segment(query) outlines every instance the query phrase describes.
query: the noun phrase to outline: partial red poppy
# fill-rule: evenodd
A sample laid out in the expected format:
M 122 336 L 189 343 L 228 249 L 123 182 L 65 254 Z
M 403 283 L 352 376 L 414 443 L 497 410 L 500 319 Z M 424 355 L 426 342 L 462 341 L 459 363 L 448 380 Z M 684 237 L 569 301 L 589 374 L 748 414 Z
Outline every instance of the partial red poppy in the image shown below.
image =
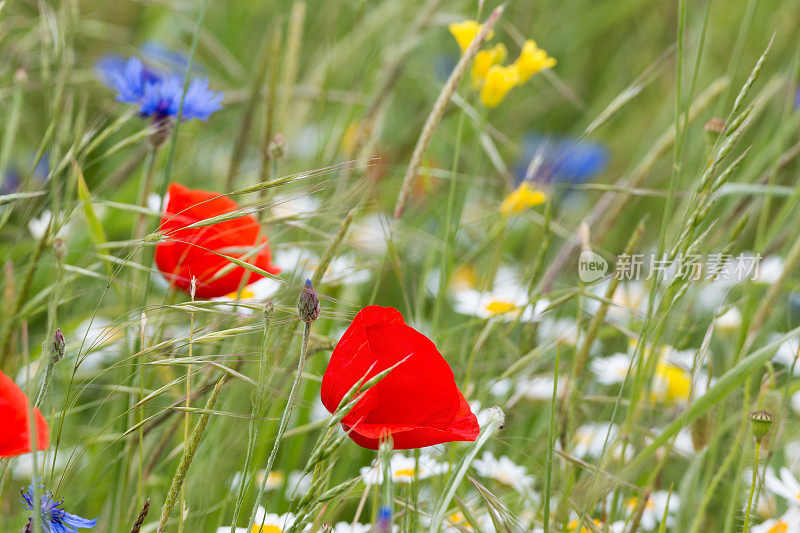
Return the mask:
M 239 266 L 230 269 L 231 262 L 213 252 L 223 254 L 249 263 L 272 274 L 280 273 L 280 268 L 272 264 L 271 254 L 266 238 L 260 235 L 260 225 L 253 216 L 247 215 L 206 226 L 191 228 L 185 226 L 237 210 L 239 205 L 229 198 L 214 192 L 191 190 L 174 182 L 169 189 L 169 199 L 158 229 L 166 236 L 157 246 L 155 256 L 156 263 L 163 276 L 174 286 L 189 293 L 192 276 L 197 279 L 196 296 L 206 298 L 223 296 L 237 291 L 244 277 L 247 285 L 264 277 Z M 228 268 L 222 275 L 217 275 L 222 268 Z
M 479 432 L 479 425 L 466 400 L 456 385 L 453 372 L 432 341 L 405 323 L 403 316 L 392 307 L 368 306 L 359 312 L 336 346 L 322 380 L 321 393 L 322 402 L 330 413 L 335 412 L 344 396 L 356 382 L 365 376 L 369 378 L 405 359 L 375 386 L 368 390 L 341 422 L 354 442 L 366 448 L 377 449 L 382 435 L 391 434 L 395 449 L 419 448 L 452 441 L 475 441 Z
M 32 451 L 31 445 L 29 421 L 29 402 L 27 397 L 19 387 L 7 376 L 0 372 L 0 457 L 11 457 Z M 46 450 L 49 445 L 49 433 L 47 424 L 39 409 L 33 409 L 35 422 L 37 450 Z

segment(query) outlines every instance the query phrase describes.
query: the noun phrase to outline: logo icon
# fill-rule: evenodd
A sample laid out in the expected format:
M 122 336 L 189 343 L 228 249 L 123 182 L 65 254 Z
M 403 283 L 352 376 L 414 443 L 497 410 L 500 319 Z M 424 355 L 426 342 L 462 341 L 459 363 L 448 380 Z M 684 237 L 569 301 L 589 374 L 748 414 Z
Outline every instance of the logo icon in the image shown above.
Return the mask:
M 591 283 L 603 277 L 608 270 L 609 266 L 607 261 L 601 256 L 590 250 L 583 250 L 579 256 L 578 267 L 579 278 L 586 283 Z

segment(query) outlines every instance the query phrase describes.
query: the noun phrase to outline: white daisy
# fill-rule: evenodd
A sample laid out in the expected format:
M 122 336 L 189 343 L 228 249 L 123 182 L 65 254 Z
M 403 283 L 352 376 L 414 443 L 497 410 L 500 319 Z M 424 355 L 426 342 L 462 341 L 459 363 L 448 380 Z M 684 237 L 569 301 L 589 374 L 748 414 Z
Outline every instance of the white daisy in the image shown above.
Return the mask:
M 266 512 L 264 508 L 259 507 L 256 514 L 252 531 L 245 528 L 235 528 L 236 533 L 281 533 L 289 528 L 296 518 L 292 513 L 288 513 L 281 515 Z M 217 528 L 216 533 L 230 533 L 230 525 Z
M 348 286 L 361 284 L 371 279 L 371 270 L 357 267 L 355 256 L 347 254 L 334 258 L 323 275 L 322 284 L 332 286 L 344 285 Z M 276 254 L 276 263 L 283 271 L 289 275 L 295 274 L 304 279 L 310 277 L 317 269 L 320 263 L 320 258 L 310 251 L 294 247 Z
M 680 506 L 680 499 L 678 495 L 674 493 L 670 494 L 666 491 L 655 491 L 650 494 L 641 516 L 640 527 L 644 530 L 653 530 L 658 526 L 666 512 L 668 516 L 667 521 L 668 527 L 673 520 L 672 515 L 677 512 Z M 625 506 L 630 515 L 635 512 L 640 504 L 638 498 L 632 497 L 625 502 Z
M 538 325 L 537 330 L 537 340 L 539 344 L 554 343 L 561 343 L 573 347 L 577 345 L 580 334 L 580 330 L 577 324 L 574 320 L 563 318 L 555 319 L 545 316 Z
M 600 423 L 595 423 L 585 424 L 577 428 L 573 438 L 573 447 L 572 454 L 580 458 L 593 457 L 599 457 L 602 453 L 607 440 L 609 444 L 613 443 L 616 437 L 618 430 L 616 424 L 610 424 L 605 421 Z
M 495 529 L 494 524 L 489 515 L 484 515 L 472 516 L 478 523 L 474 525 L 469 522 L 462 512 L 458 511 L 445 517 L 441 530 L 446 533 L 462 533 L 465 531 L 479 531 L 487 533 L 495 533 Z
M 760 524 L 755 525 L 751 528 L 752 533 L 800 533 L 800 509 L 795 507 L 791 507 L 779 518 L 766 520 Z
M 122 328 L 113 326 L 110 321 L 101 317 L 97 317 L 93 319 L 89 318 L 80 323 L 68 336 L 67 342 L 68 346 L 73 346 L 75 350 L 68 350 L 66 354 L 78 354 L 78 348 L 82 347 L 79 357 L 80 361 L 79 370 L 83 372 L 93 372 L 105 367 L 112 361 L 116 360 L 122 354 L 122 348 L 117 341 L 121 340 L 123 333 Z M 138 324 L 134 327 L 138 328 Z
M 534 305 L 530 304 L 527 284 L 522 283 L 520 274 L 510 267 L 501 267 L 497 272 L 492 290 L 488 291 L 480 291 L 473 288 L 454 288 L 453 292 L 454 302 L 454 309 L 461 314 L 475 316 L 485 319 L 496 318 L 505 321 L 514 321 L 518 319 L 525 322 L 533 322 L 541 320 L 543 313 L 550 303 L 546 298 L 539 298 Z
M 520 399 L 524 399 L 536 401 L 551 400 L 553 395 L 553 389 L 556 388 L 556 394 L 560 397 L 563 392 L 565 384 L 565 378 L 560 377 L 556 386 L 553 376 L 532 376 L 534 377 L 523 378 L 519 379 L 516 385 L 514 396 L 509 400 L 509 404 L 513 404 Z
M 618 284 L 608 306 L 606 319 L 610 321 L 621 322 L 640 319 L 647 310 L 649 295 L 648 289 L 643 282 L 632 281 Z M 601 301 L 594 298 L 586 298 L 586 310 L 593 315 L 601 306 Z M 604 298 L 611 281 L 603 281 L 595 286 L 593 293 L 599 297 Z
M 771 360 L 784 366 L 788 369 L 794 366 L 793 373 L 795 376 L 800 375 L 800 361 L 795 363 L 796 358 L 800 352 L 800 339 L 792 338 L 782 343 Z
M 410 483 L 415 476 L 415 459 L 399 453 L 392 455 L 390 462 L 390 467 L 392 474 L 392 479 L 394 483 Z M 422 453 L 419 458 L 419 467 L 416 471 L 416 479 L 419 480 L 445 473 L 449 469 L 448 465 L 435 461 L 428 453 Z M 361 467 L 360 472 L 366 486 L 382 484 L 383 476 L 381 465 L 377 463 L 371 467 Z
M 731 307 L 723 314 L 716 317 L 715 316 L 714 323 L 715 328 L 723 333 L 731 333 L 736 331 L 741 327 L 742 321 L 742 315 L 740 311 L 737 307 Z
M 611 356 L 593 359 L 589 364 L 591 370 L 595 375 L 599 383 L 606 386 L 623 382 L 628 372 L 631 362 L 631 356 L 623 353 L 616 353 Z
M 285 495 L 288 500 L 305 496 L 311 486 L 313 480 L 312 476 L 308 475 L 302 471 L 298 470 L 290 472 L 285 487 Z
M 364 524 L 358 523 L 353 524 L 349 522 L 338 522 L 333 526 L 332 533 L 369 533 L 372 529 L 372 525 L 368 524 Z
M 150 193 L 147 198 L 146 203 L 147 207 L 152 211 L 160 214 L 163 210 L 163 206 L 167 205 L 169 201 L 169 193 L 166 194 L 163 202 L 161 196 L 155 193 Z
M 295 195 L 283 195 L 275 197 L 270 208 L 270 212 L 273 217 L 280 219 L 288 219 L 286 218 L 299 219 L 308 218 L 317 212 L 321 204 L 319 199 L 307 194 L 297 194 Z
M 272 471 L 269 475 L 265 487 L 266 490 L 272 490 L 282 486 L 286 478 L 285 473 L 278 471 Z M 230 483 L 231 490 L 237 490 L 241 484 L 243 476 L 242 472 L 236 472 L 233 477 Z M 262 469 L 256 472 L 254 482 L 259 488 L 264 478 L 265 470 Z
M 790 507 L 800 507 L 800 483 L 792 472 L 787 467 L 782 467 L 779 472 L 780 477 L 776 476 L 773 468 L 767 468 L 765 475 L 765 487 L 772 493 L 785 499 Z
M 46 208 L 39 217 L 31 219 L 28 224 L 29 231 L 35 239 L 40 240 L 44 235 L 52 219 L 52 212 Z M 55 237 L 62 238 L 68 234 L 70 227 L 70 222 L 66 222 L 61 225 L 56 234 Z
M 498 458 L 488 451 L 484 451 L 482 457 L 473 461 L 472 465 L 478 474 L 484 477 L 493 479 L 504 485 L 511 487 L 521 493 L 525 493 L 533 486 L 534 480 L 532 476 L 528 474 L 526 468 L 513 462 L 510 458 L 504 455 Z
M 78 457 L 82 454 L 83 449 L 74 447 L 72 451 L 68 450 L 60 449 L 57 454 L 50 450 L 36 452 L 36 465 L 39 472 L 45 471 L 50 472 L 51 468 L 56 472 L 62 472 L 71 457 Z M 17 480 L 30 482 L 32 478 L 41 476 L 34 469 L 34 453 L 25 453 L 10 459 L 12 477 Z M 52 463 L 55 455 L 55 465 Z
M 708 387 L 708 379 L 705 373 L 697 371 L 693 379 L 691 370 L 696 354 L 695 350 L 676 350 L 670 346 L 662 346 L 659 350 L 660 356 L 655 369 L 650 396 L 651 400 L 657 402 L 676 403 L 688 401 L 692 397 L 696 398 L 705 393 Z M 604 385 L 623 383 L 632 359 L 632 354 L 618 353 L 608 357 L 596 359 L 590 362 L 590 367 L 600 383 Z
M 355 247 L 361 250 L 375 254 L 382 255 L 387 249 L 387 244 L 389 228 L 389 223 L 384 218 L 377 214 L 373 213 L 360 220 L 353 222 L 347 237 L 348 241 Z
M 323 129 L 318 124 L 310 124 L 298 131 L 294 137 L 290 150 L 291 154 L 300 159 L 310 159 L 316 156 L 323 145 L 325 137 Z
M 489 390 L 490 394 L 495 397 L 503 397 L 507 395 L 511 390 L 513 386 L 513 381 L 509 378 L 502 378 L 504 379 L 497 380 L 492 383 Z
M 770 285 L 776 283 L 783 271 L 784 266 L 782 257 L 772 255 L 762 258 L 758 264 L 755 276 L 755 282 Z
M 274 296 L 281 287 L 281 283 L 269 277 L 264 277 L 250 284 L 243 288 L 240 294 L 236 291 L 224 296 L 212 298 L 211 300 L 219 303 L 219 308 L 228 311 L 235 311 L 239 314 L 245 316 L 251 316 L 262 308 L 268 299 Z

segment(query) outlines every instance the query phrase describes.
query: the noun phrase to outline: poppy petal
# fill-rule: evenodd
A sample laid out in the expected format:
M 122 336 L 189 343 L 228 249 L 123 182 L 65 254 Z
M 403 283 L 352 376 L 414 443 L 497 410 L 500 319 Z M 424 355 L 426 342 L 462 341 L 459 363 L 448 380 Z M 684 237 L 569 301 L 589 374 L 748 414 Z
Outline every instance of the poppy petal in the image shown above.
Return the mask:
M 231 262 L 217 254 L 222 254 L 248 262 L 261 269 L 273 274 L 279 273 L 280 269 L 272 263 L 271 255 L 266 238 L 260 236 L 260 225 L 252 215 L 245 215 L 205 226 L 186 228 L 192 224 L 234 211 L 240 207 L 231 199 L 214 192 L 188 189 L 182 185 L 173 183 L 169 189 L 169 200 L 162 217 L 159 229 L 165 236 L 156 248 L 155 261 L 162 275 L 174 286 L 188 293 L 193 276 L 197 281 L 196 297 L 211 298 L 225 295 L 237 290 L 245 276 L 248 285 L 264 276 L 237 266 L 231 268 Z
M 29 402 L 27 397 L 19 387 L 7 376 L 0 372 L 0 457 L 11 457 L 32 451 L 31 444 L 29 422 Z M 46 421 L 38 408 L 33 408 L 36 431 L 36 439 L 37 449 L 44 450 L 49 446 L 49 433 Z
M 360 311 L 335 348 L 322 382 L 321 395 L 323 403 L 330 412 L 335 412 L 342 398 L 359 379 L 368 378 L 392 366 L 398 365 L 376 385 L 367 391 L 342 421 L 343 426 L 351 431 L 350 435 L 353 440 L 364 447 L 377 448 L 379 438 L 388 432 L 392 434 L 395 448 L 400 449 L 421 447 L 456 440 L 475 440 L 479 430 L 477 420 L 456 385 L 452 370 L 431 341 L 426 337 L 406 324 L 398 311 L 390 307 L 370 306 Z

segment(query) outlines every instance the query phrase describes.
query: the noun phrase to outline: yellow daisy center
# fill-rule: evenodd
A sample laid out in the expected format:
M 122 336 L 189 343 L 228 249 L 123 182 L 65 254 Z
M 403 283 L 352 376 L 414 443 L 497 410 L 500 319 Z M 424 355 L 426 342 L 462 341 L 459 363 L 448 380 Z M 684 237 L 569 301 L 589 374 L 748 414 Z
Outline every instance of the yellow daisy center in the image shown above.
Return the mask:
M 490 302 L 485 306 L 486 310 L 493 315 L 503 314 L 515 309 L 516 305 L 512 302 L 503 300 L 494 300 Z
M 266 525 L 259 527 L 258 525 L 254 525 L 250 533 L 283 533 L 279 526 L 272 525 Z
M 397 478 L 398 477 L 402 476 L 413 477 L 415 472 L 413 468 L 406 468 L 395 471 L 394 474 Z
M 681 368 L 672 364 L 663 362 L 658 362 L 656 369 L 656 378 L 660 383 L 661 391 L 654 393 L 656 399 L 660 398 L 666 401 L 671 402 L 688 399 L 691 386 L 691 381 L 688 373 Z
M 470 288 L 475 286 L 477 279 L 473 265 L 466 264 L 458 267 L 453 274 L 454 284 L 455 288 Z
M 786 533 L 788 530 L 788 524 L 782 520 L 778 519 L 767 531 L 767 533 Z
M 244 300 L 245 299 L 251 299 L 255 297 L 255 293 L 251 290 L 247 288 L 245 288 L 241 291 L 241 295 L 240 299 Z M 233 292 L 229 293 L 226 297 L 233 300 L 237 299 L 238 290 Z

